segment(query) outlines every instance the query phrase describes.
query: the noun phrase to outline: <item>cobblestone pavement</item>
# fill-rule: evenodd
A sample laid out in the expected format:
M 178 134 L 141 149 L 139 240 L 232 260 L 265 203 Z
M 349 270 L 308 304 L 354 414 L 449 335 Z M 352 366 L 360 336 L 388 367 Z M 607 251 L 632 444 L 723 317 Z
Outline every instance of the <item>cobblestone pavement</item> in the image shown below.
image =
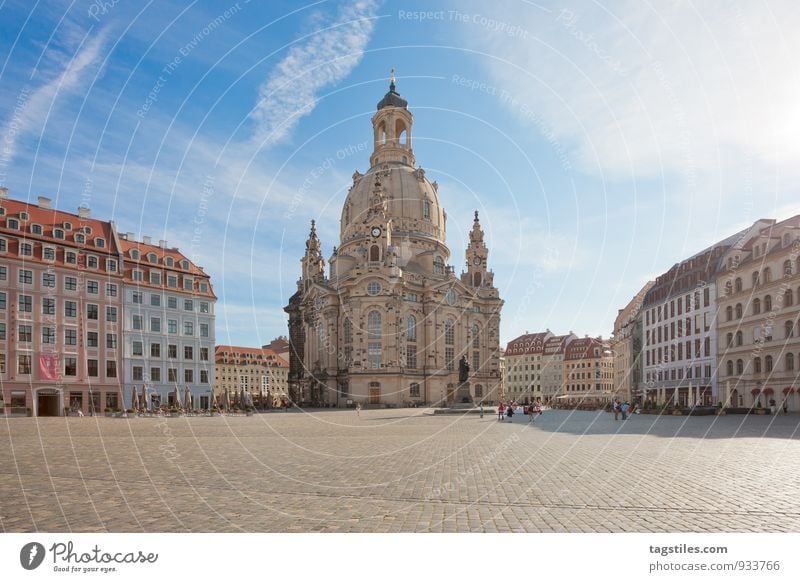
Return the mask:
M 152 532 L 356 532 L 637 532 L 800 531 L 800 416 L 660 417 L 641 414 L 617 423 L 609 413 L 548 411 L 529 427 L 526 417 L 516 417 L 515 423 L 498 422 L 493 415 L 433 416 L 421 410 L 366 410 L 278 413 L 242 417 L 140 418 L 10 418 L 0 420 L 0 525 L 3 531 Z

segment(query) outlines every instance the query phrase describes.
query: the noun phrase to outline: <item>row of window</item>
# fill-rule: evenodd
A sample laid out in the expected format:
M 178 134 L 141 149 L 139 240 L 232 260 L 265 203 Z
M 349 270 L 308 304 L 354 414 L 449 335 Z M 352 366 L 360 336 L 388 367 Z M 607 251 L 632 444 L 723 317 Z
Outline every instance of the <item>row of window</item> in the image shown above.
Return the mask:
M 691 312 L 693 303 L 695 311 L 700 309 L 700 290 L 696 290 L 693 294 L 688 294 L 683 297 L 671 300 L 669 304 L 658 305 L 645 311 L 645 315 L 646 325 L 654 324 L 670 317 L 676 317 L 676 306 L 678 316 L 682 315 L 684 311 L 687 313 Z M 710 306 L 710 288 L 704 287 L 702 291 L 704 308 Z
M 700 314 L 694 315 L 694 325 L 693 327 L 691 317 L 689 317 L 658 326 L 654 328 L 645 330 L 645 345 L 649 346 L 664 341 L 670 341 L 683 338 L 689 336 L 702 333 L 701 329 L 706 332 L 710 331 L 711 323 L 711 315 L 708 311 L 702 314 L 702 323 L 700 320 Z
M 17 375 L 31 375 L 33 368 L 33 355 L 22 353 L 17 355 Z M 70 355 L 64 355 L 62 372 L 64 377 L 77 377 L 78 358 Z M 88 377 L 99 377 L 99 360 L 89 357 L 86 361 L 86 372 Z M 105 363 L 105 378 L 117 378 L 117 361 L 108 359 Z M 0 374 L 6 373 L 6 355 L 0 352 Z
M 145 368 L 141 366 L 132 366 L 132 380 L 142 382 L 162 382 L 161 367 L 153 367 L 149 368 L 149 375 L 145 378 Z M 167 374 L 166 381 L 170 383 L 174 383 L 178 382 L 178 369 L 174 368 L 167 368 Z M 184 369 L 183 381 L 186 383 L 193 383 L 195 377 L 193 369 Z M 199 370 L 199 382 L 202 384 L 209 384 L 208 370 Z
M 209 301 L 200 301 L 196 303 L 194 299 L 183 299 L 182 307 L 184 311 L 194 311 L 196 304 L 200 313 L 209 313 L 210 305 Z M 132 304 L 144 305 L 144 299 L 145 295 L 141 292 L 137 291 L 132 291 L 130 298 Z M 162 306 L 162 295 L 154 293 L 149 294 L 149 306 L 158 307 Z M 179 301 L 177 297 L 173 296 L 166 296 L 166 307 L 169 309 L 178 309 Z
M 758 343 L 768 341 L 773 341 L 773 330 L 772 325 L 765 325 L 763 326 L 756 326 L 753 330 L 753 343 Z M 743 346 L 743 332 L 740 330 L 735 333 L 731 332 L 726 335 L 726 344 L 728 347 Z M 789 339 L 795 336 L 795 322 L 791 321 L 785 321 L 783 327 L 784 339 Z M 800 335 L 800 322 L 798 325 L 798 335 Z
M 133 314 L 131 318 L 131 329 L 135 331 L 144 331 L 144 319 L 142 315 L 137 314 Z M 149 332 L 162 333 L 162 320 L 159 316 L 150 317 L 149 328 Z M 191 321 L 184 321 L 182 332 L 184 336 L 195 336 L 195 322 Z M 178 320 L 174 319 L 167 319 L 167 325 L 166 330 L 168 334 L 173 335 L 178 334 Z M 208 323 L 198 323 L 199 337 L 204 338 L 209 338 L 210 327 Z
M 163 273 L 160 271 L 150 270 L 148 273 L 148 282 L 152 285 L 162 286 L 162 277 Z M 179 288 L 179 279 L 177 275 L 173 274 L 168 274 L 165 279 L 166 286 L 170 288 Z M 182 289 L 189 291 L 193 291 L 194 279 L 188 276 L 183 276 L 181 280 Z M 132 280 L 135 282 L 144 282 L 144 271 L 135 268 L 132 272 Z M 199 285 L 199 292 L 208 293 L 208 284 L 202 280 Z
M 83 290 L 80 286 L 84 279 L 72 276 L 63 276 L 63 289 L 66 291 L 74 291 Z M 30 286 L 34 285 L 34 278 L 32 269 L 21 269 L 18 269 L 18 284 L 26 286 Z M 57 284 L 57 274 L 50 272 L 42 272 L 41 287 L 45 289 L 56 288 Z M 100 282 L 93 280 L 87 280 L 85 283 L 85 289 L 88 294 L 99 294 L 100 290 Z M 118 285 L 114 283 L 105 283 L 105 290 L 106 296 L 112 297 L 116 297 L 118 293 Z M 0 280 L 7 280 L 7 268 L 3 266 L 0 270 Z
M 690 360 L 694 358 L 707 357 L 711 357 L 711 349 L 710 338 L 706 337 L 701 344 L 701 340 L 697 338 L 694 342 L 694 357 L 692 353 L 692 341 L 681 342 L 677 342 L 672 345 L 645 350 L 645 365 L 649 366 L 678 361 L 686 360 Z M 701 353 L 701 346 L 702 344 L 702 356 Z
M 761 272 L 757 271 L 752 272 L 751 277 L 752 288 L 772 282 L 772 275 L 770 267 L 766 267 Z M 798 258 L 793 269 L 791 260 L 788 259 L 784 261 L 782 269 L 784 277 L 790 277 L 794 274 L 800 273 L 800 258 Z M 732 281 L 727 281 L 725 285 L 726 294 L 737 293 L 743 291 L 743 283 L 741 277 L 737 277 Z
M 153 252 L 145 253 L 145 258 L 149 263 L 156 264 L 158 263 L 158 258 L 157 254 Z M 129 251 L 130 258 L 137 261 L 141 260 L 141 252 L 137 249 L 134 248 Z M 163 260 L 163 264 L 168 267 L 173 267 L 177 264 L 171 256 L 165 256 Z M 189 270 L 189 263 L 187 259 L 182 259 L 177 263 L 182 270 Z
M 17 312 L 22 313 L 33 313 L 34 309 L 33 295 L 18 294 Z M 41 311 L 43 315 L 56 315 L 56 302 L 55 298 L 47 297 L 43 297 L 41 303 Z M 77 317 L 77 310 L 78 302 L 73 300 L 64 300 L 64 316 L 72 318 Z M 86 319 L 91 320 L 99 320 L 99 305 L 95 304 L 86 304 Z M 106 306 L 106 322 L 116 322 L 117 318 L 118 308 L 111 306 Z M 0 292 L 0 310 L 7 310 L 7 294 L 4 292 Z
M 80 253 L 76 251 L 47 246 L 41 246 L 41 257 L 43 261 L 54 262 L 57 260 L 58 251 L 61 250 L 63 263 L 79 266 L 84 266 L 90 269 L 100 269 L 100 257 L 93 255 Z M 18 249 L 18 256 L 34 258 L 34 244 L 30 242 L 20 241 Z M 114 273 L 118 272 L 118 260 L 111 258 L 104 258 L 105 270 L 110 273 Z M 6 238 L 0 238 L 0 253 L 6 253 L 8 250 L 8 244 Z
M 764 372 L 772 372 L 774 368 L 774 359 L 772 355 L 765 355 L 763 361 L 763 367 L 761 357 L 754 357 L 752 360 L 752 373 L 756 374 L 760 374 Z M 794 353 L 787 353 L 784 357 L 784 371 L 790 372 L 795 370 L 796 359 Z M 746 369 L 743 359 L 737 359 L 735 363 L 735 373 L 740 375 L 745 373 Z M 726 363 L 726 369 L 728 377 L 734 375 L 734 361 L 729 359 Z M 746 372 L 750 373 L 749 366 Z
M 162 344 L 158 342 L 153 342 L 149 344 L 149 357 L 154 358 L 162 358 Z M 133 341 L 131 345 L 131 355 L 135 357 L 144 357 L 144 343 L 141 341 Z M 165 355 L 167 359 L 178 359 L 178 348 L 177 344 L 167 344 L 167 349 Z M 195 353 L 194 346 L 188 345 L 183 347 L 183 360 L 192 361 Z M 209 361 L 209 348 L 205 347 L 200 347 L 198 353 L 200 361 Z
M 751 304 L 752 315 L 756 315 L 761 314 L 763 308 L 763 313 L 769 313 L 773 311 L 773 299 L 771 295 L 766 295 L 763 300 L 756 298 L 752 299 Z M 742 318 L 744 309 L 741 303 L 738 303 L 734 306 L 726 306 L 726 321 L 730 321 Z M 790 307 L 794 305 L 794 293 L 792 289 L 786 289 L 782 295 L 779 295 L 777 301 L 779 309 L 781 305 L 784 307 Z M 798 298 L 800 298 L 800 289 L 798 289 Z
M 704 366 L 688 366 L 685 368 L 674 368 L 670 370 L 663 370 L 648 372 L 645 375 L 647 382 L 674 380 L 693 379 L 708 381 L 711 377 L 711 365 L 708 364 Z

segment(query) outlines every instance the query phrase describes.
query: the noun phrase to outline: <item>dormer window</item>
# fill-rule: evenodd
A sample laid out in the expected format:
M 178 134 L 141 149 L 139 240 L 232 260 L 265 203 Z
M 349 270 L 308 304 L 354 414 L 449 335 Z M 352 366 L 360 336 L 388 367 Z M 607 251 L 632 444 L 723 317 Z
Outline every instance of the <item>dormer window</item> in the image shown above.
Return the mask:
M 7 227 L 10 229 L 14 230 L 18 230 L 19 228 L 19 222 L 18 220 L 13 218 L 9 218 L 7 221 Z
M 175 266 L 174 265 L 174 261 L 172 257 L 166 257 L 164 260 L 166 266 L 171 267 Z
M 29 220 L 29 213 L 25 211 L 21 211 L 19 215 L 19 217 L 21 221 L 25 221 Z
M 65 235 L 64 236 L 64 231 L 61 229 L 54 229 L 53 234 L 54 238 L 61 240 L 63 240 Z
M 147 258 L 149 262 L 154 264 L 157 263 L 157 255 L 154 253 L 149 253 L 147 256 Z
M 6 214 L 6 211 L 4 207 L 0 206 L 0 216 L 2 216 Z
M 81 244 L 85 243 L 85 237 L 84 235 L 80 233 L 75 233 L 74 238 L 75 242 Z
M 32 224 L 30 228 L 31 228 L 31 232 L 32 234 L 41 235 L 43 234 L 43 228 L 41 225 L 37 224 Z
M 72 223 L 70 222 L 64 222 L 63 225 L 64 230 L 69 231 L 73 230 L 72 229 Z
M 82 230 L 84 234 L 91 235 L 92 233 L 92 229 L 91 227 L 87 225 L 88 226 L 84 226 Z
M 180 263 L 180 267 L 185 270 L 188 270 L 189 268 L 189 264 L 187 260 L 182 260 Z
M 423 200 L 423 218 L 428 219 L 430 219 L 430 202 L 427 200 Z
M 95 246 L 99 248 L 104 248 L 105 246 L 105 240 L 102 238 L 95 238 L 94 241 Z
M 140 254 L 138 250 L 136 249 L 131 249 L 130 251 L 130 255 L 133 260 L 139 260 L 140 258 Z

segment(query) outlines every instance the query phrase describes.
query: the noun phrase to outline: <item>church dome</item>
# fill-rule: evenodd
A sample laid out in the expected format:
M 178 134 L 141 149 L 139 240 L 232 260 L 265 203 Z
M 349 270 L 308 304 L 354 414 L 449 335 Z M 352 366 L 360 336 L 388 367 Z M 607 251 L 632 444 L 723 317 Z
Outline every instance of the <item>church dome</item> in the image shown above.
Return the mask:
M 376 190 L 385 198 L 385 217 L 392 222 L 392 229 L 411 235 L 417 234 L 426 237 L 431 237 L 444 244 L 446 233 L 445 214 L 438 197 L 437 184 L 428 180 L 423 169 L 415 168 L 399 163 L 388 163 L 370 169 L 364 176 L 357 172 L 354 175 L 354 183 L 349 192 L 344 205 L 341 218 L 341 244 L 345 244 L 352 237 L 363 231 L 363 226 L 370 221 Z

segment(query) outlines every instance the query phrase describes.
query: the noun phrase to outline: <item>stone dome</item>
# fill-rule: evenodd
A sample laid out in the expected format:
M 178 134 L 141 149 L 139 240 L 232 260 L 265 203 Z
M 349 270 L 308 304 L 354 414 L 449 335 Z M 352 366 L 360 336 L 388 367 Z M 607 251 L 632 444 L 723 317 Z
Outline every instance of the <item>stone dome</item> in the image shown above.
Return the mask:
M 399 163 L 387 163 L 371 168 L 366 174 L 354 173 L 354 182 L 345 201 L 341 217 L 341 244 L 345 245 L 352 237 L 359 235 L 370 220 L 376 189 L 381 193 L 385 201 L 385 217 L 392 225 L 392 230 L 411 236 L 418 235 L 424 238 L 433 238 L 444 245 L 446 236 L 446 216 L 439 200 L 436 183 L 428 180 L 423 169 Z

